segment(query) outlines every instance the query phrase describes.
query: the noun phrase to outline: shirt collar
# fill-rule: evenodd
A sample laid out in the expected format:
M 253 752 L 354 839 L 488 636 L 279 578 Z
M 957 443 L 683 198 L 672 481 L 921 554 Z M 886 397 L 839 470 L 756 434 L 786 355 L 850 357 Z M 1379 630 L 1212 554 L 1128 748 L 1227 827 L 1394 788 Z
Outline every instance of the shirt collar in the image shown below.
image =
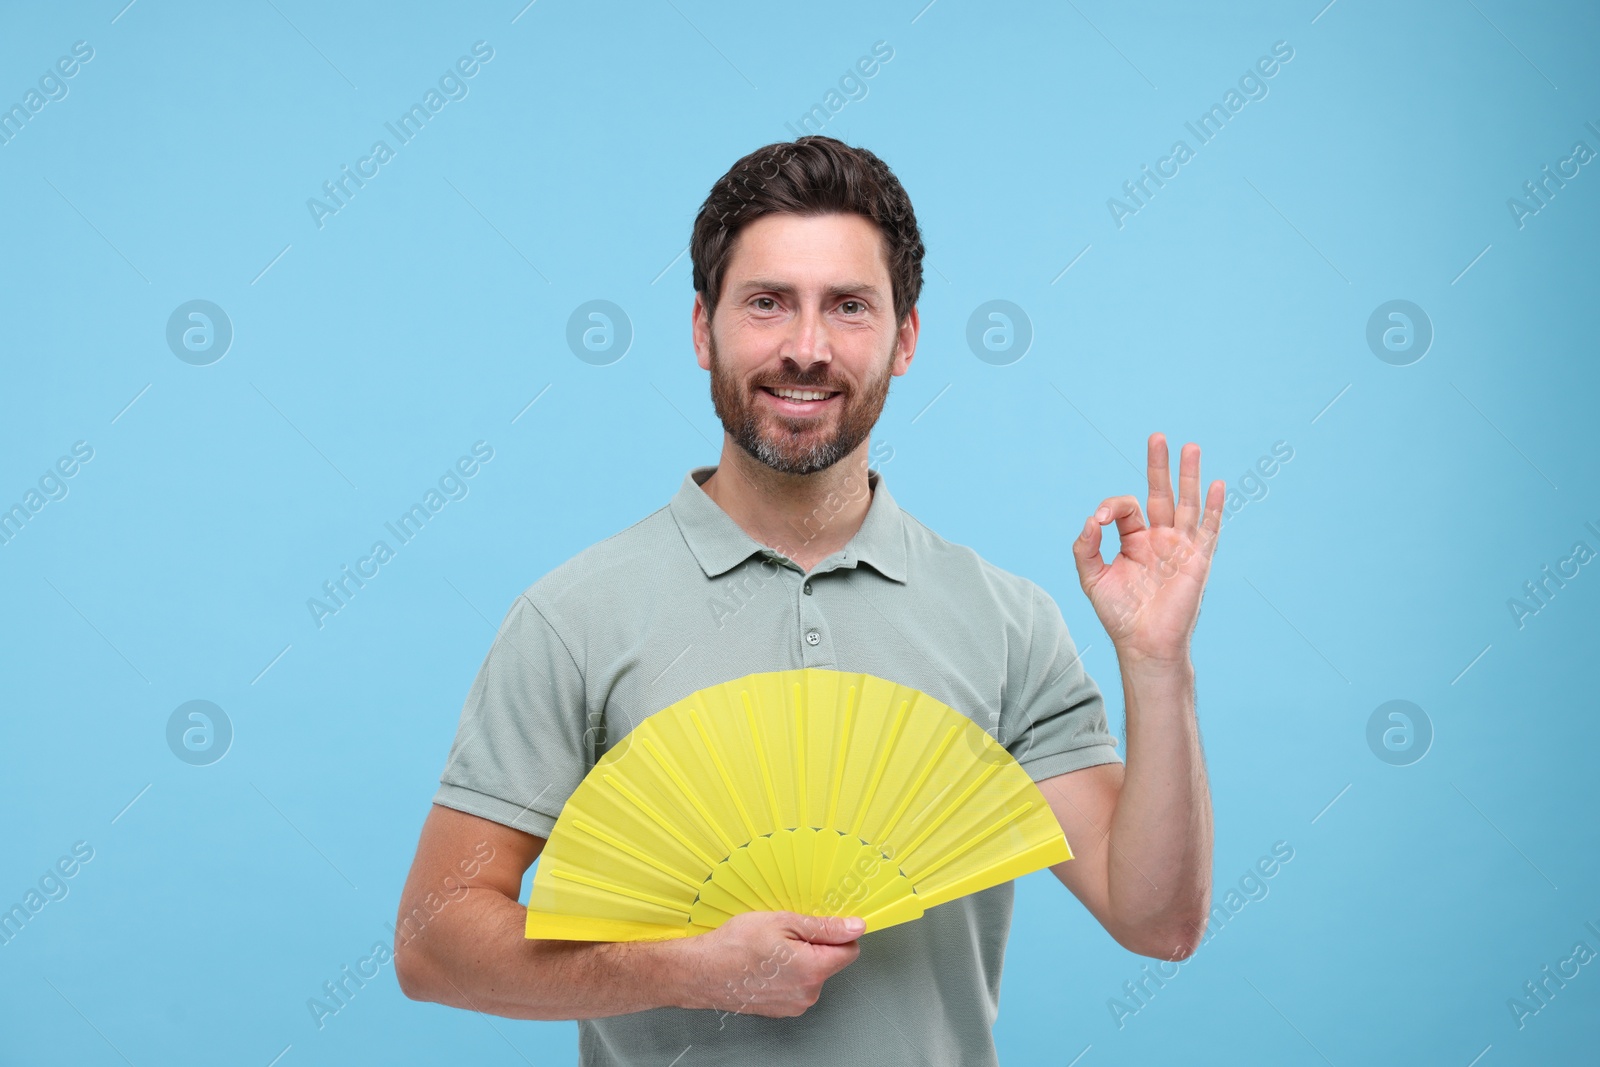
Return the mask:
M 788 558 L 751 538 L 700 486 L 718 469 L 714 465 L 691 468 L 668 506 L 687 544 L 708 578 L 718 577 L 757 553 Z M 837 567 L 854 568 L 858 562 L 867 563 L 884 576 L 903 585 L 906 578 L 906 553 L 902 512 L 888 490 L 879 471 L 869 470 L 867 477 L 872 496 L 867 513 L 859 529 L 835 556 Z

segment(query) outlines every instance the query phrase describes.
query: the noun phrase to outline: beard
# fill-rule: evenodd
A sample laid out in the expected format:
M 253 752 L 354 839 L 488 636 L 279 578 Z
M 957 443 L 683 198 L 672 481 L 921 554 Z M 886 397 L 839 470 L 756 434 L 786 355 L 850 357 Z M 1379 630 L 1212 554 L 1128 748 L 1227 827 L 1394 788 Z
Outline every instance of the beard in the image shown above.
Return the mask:
M 881 414 L 890 387 L 893 349 L 880 370 L 858 394 L 844 383 L 830 379 L 828 365 L 818 365 L 815 375 L 784 376 L 782 380 L 764 380 L 760 385 L 836 391 L 839 413 L 822 418 L 788 418 L 774 411 L 758 408 L 757 384 L 741 382 L 732 371 L 720 362 L 713 334 L 709 344 L 712 401 L 728 435 L 750 456 L 780 474 L 805 475 L 828 469 L 856 449 L 865 440 Z

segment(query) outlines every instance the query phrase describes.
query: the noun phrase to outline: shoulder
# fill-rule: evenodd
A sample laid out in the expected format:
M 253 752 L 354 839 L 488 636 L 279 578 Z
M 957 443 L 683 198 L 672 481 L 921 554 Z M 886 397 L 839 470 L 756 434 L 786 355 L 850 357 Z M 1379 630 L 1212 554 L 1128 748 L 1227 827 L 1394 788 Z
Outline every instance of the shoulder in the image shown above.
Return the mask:
M 630 590 L 635 592 L 662 566 L 664 555 L 684 545 L 668 505 L 663 506 L 622 530 L 584 549 L 549 571 L 525 589 L 521 595 L 549 617 L 583 615 L 605 603 L 611 594 L 623 596 Z
M 947 540 L 902 508 L 909 566 L 924 585 L 938 588 L 951 599 L 960 601 L 970 610 L 982 604 L 991 605 L 1004 616 L 1027 629 L 1041 597 L 1047 597 L 1043 589 L 1030 579 L 999 567 L 983 557 L 972 547 Z

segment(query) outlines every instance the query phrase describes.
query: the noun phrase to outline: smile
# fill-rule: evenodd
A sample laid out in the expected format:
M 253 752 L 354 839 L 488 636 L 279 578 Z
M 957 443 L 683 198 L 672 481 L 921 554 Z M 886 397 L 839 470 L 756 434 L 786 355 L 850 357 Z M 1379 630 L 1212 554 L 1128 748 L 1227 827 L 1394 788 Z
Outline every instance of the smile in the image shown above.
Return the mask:
M 811 389 L 786 388 L 774 389 L 762 386 L 758 387 L 780 411 L 789 414 L 808 414 L 820 410 L 841 394 L 834 392 Z

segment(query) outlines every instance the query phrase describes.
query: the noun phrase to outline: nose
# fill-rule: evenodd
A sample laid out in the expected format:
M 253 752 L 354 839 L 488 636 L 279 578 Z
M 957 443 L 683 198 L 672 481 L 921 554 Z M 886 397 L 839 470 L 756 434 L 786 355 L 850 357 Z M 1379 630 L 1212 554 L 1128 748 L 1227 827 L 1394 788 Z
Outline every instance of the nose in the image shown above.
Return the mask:
M 802 374 L 808 376 L 825 373 L 826 367 L 831 361 L 831 346 L 825 319 L 821 311 L 811 308 L 804 308 L 794 318 L 793 325 L 782 352 L 783 357 L 797 366 Z

